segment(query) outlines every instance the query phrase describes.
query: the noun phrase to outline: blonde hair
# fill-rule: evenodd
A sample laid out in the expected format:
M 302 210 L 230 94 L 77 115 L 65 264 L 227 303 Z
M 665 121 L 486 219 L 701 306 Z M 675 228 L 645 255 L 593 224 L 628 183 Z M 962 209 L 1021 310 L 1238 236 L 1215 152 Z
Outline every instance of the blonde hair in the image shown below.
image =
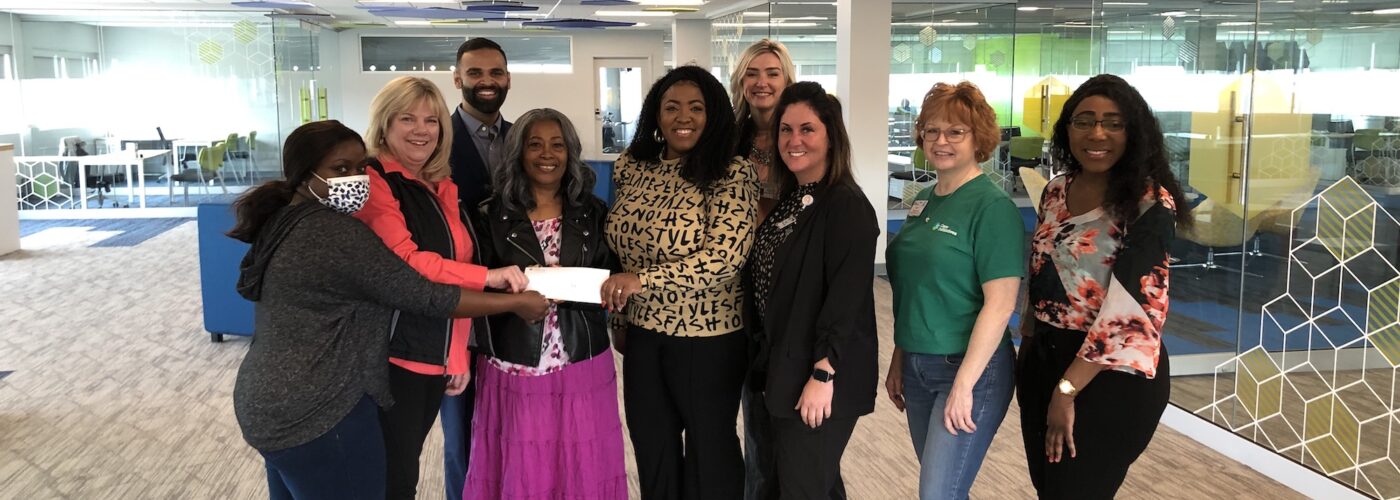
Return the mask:
M 402 76 L 389 81 L 373 98 L 370 108 L 370 125 L 366 135 L 367 153 L 372 156 L 378 156 L 385 145 L 385 133 L 397 115 L 408 112 L 422 102 L 428 102 L 437 116 L 439 125 L 439 137 L 434 151 L 417 175 L 419 179 L 434 183 L 450 177 L 451 169 L 449 162 L 452 133 L 451 117 L 443 96 L 435 84 L 425 78 L 408 76 Z
M 751 111 L 747 102 L 744 98 L 742 81 L 748 67 L 758 56 L 770 53 L 777 57 L 784 73 L 785 87 L 795 84 L 795 67 L 791 56 L 786 47 L 780 42 L 764 38 L 749 46 L 742 54 L 738 64 L 732 72 L 730 80 L 730 88 L 732 104 L 735 111 L 736 123 L 741 123 L 751 119 Z

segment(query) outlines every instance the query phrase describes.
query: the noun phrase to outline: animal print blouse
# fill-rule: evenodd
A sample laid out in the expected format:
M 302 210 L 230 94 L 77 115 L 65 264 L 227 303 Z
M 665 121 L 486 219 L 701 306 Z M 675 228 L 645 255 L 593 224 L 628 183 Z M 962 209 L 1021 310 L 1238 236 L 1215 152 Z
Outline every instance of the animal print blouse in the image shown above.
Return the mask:
M 637 273 L 643 289 L 629 299 L 624 315 L 629 324 L 673 336 L 715 336 L 743 329 L 740 273 L 752 244 L 757 211 L 758 186 L 752 166 L 737 156 L 728 164 L 726 174 L 705 191 L 680 177 L 679 160 L 642 162 L 624 152 L 614 164 L 613 177 L 617 198 L 607 217 L 607 241 L 627 272 Z
M 1067 208 L 1066 195 L 1071 176 L 1065 175 L 1050 181 L 1042 195 L 1040 220 L 1032 239 L 1029 291 L 1036 319 L 1058 328 L 1088 332 L 1078 356 L 1087 361 L 1107 366 L 1112 369 L 1154 378 L 1161 349 L 1161 333 L 1168 309 L 1168 251 L 1175 232 L 1175 204 L 1168 192 L 1161 188 L 1144 193 L 1138 217 L 1124 228 L 1100 207 L 1075 217 Z

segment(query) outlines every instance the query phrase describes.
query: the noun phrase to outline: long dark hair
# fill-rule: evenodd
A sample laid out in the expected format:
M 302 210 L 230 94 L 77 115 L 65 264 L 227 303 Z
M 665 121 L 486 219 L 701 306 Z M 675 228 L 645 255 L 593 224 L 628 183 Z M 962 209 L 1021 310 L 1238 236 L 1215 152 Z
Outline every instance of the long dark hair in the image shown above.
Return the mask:
M 819 83 L 804 80 L 786 88 L 783 92 L 775 109 L 771 131 L 774 148 L 778 149 L 778 138 L 782 117 L 792 104 L 803 103 L 812 108 L 826 129 L 829 150 L 827 154 L 828 167 L 821 182 L 827 187 L 844 183 L 855 184 L 852 168 L 852 158 L 850 141 L 843 121 L 841 104 L 837 98 L 828 94 Z M 773 165 L 772 175 L 777 176 L 784 193 L 788 193 L 797 186 L 796 176 L 787 167 L 781 154 L 776 154 Z
M 664 143 L 653 138 L 659 132 L 658 119 L 663 94 L 672 86 L 681 82 L 694 83 L 700 90 L 705 103 L 706 122 L 698 142 L 681 160 L 680 174 L 683 179 L 705 190 L 724 176 L 734 149 L 735 127 L 734 113 L 728 97 L 719 81 L 707 71 L 697 66 L 682 66 L 672 70 L 652 85 L 643 103 L 643 107 L 637 120 L 637 129 L 628 148 L 628 155 L 643 161 L 659 161 L 665 148 Z
M 298 188 L 307 182 L 321 161 L 336 147 L 348 141 L 353 141 L 363 147 L 365 143 L 358 133 L 335 120 L 326 120 L 308 123 L 299 127 L 289 134 L 283 147 L 283 179 L 269 181 L 241 196 L 233 205 L 237 218 L 236 226 L 226 234 L 231 237 L 251 244 L 264 225 L 276 212 L 290 203 Z
M 1119 221 L 1128 222 L 1137 217 L 1144 190 L 1150 188 L 1155 192 L 1158 187 L 1164 188 L 1176 203 L 1175 217 L 1178 225 L 1188 228 L 1193 220 L 1178 181 L 1170 168 L 1160 124 L 1143 97 L 1134 87 L 1118 76 L 1103 73 L 1090 79 L 1076 89 L 1066 102 L 1053 130 L 1050 152 L 1067 173 L 1074 174 L 1082 171 L 1082 166 L 1072 153 L 1069 143 L 1069 127 L 1074 111 L 1083 100 L 1092 96 L 1102 96 L 1115 102 L 1126 125 L 1126 149 L 1120 159 L 1109 171 L 1108 185 L 1104 200 L 1104 209 Z

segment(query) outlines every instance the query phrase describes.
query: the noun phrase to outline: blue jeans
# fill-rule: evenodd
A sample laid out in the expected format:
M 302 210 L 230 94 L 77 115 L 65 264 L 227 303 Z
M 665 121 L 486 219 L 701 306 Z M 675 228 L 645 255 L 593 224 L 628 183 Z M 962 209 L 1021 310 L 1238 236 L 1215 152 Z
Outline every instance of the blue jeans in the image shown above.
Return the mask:
M 369 396 L 363 396 L 351 412 L 326 433 L 304 444 L 281 450 L 259 453 L 264 457 L 269 489 L 269 498 L 273 500 L 314 499 L 364 499 L 381 500 L 385 498 L 387 469 L 383 436 L 380 428 L 377 406 Z
M 906 412 L 914 448 L 920 462 L 919 498 L 923 500 L 940 499 L 966 499 L 993 438 L 1006 414 L 1014 389 L 1014 351 L 1008 341 L 996 350 L 974 387 L 972 417 L 978 431 L 951 435 L 945 427 L 943 415 L 948 396 L 964 355 L 931 355 L 905 352 L 902 376 Z

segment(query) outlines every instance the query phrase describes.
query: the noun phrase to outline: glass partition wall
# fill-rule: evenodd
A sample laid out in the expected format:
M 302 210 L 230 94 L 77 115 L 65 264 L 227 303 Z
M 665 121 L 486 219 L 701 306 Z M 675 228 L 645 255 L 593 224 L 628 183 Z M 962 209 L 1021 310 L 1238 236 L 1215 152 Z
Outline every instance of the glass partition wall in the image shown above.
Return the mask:
M 1003 129 L 1003 147 L 984 170 L 998 178 L 1022 207 L 1028 226 L 1035 219 L 1020 176 L 1051 173 L 1043 147 L 1068 95 L 1087 78 L 1100 73 L 1120 74 L 1144 95 L 1162 126 L 1168 158 L 1195 215 L 1193 226 L 1180 228 L 1172 253 L 1172 309 L 1163 340 L 1173 359 L 1173 404 L 1374 498 L 1400 497 L 1400 271 L 1400 96 L 1400 9 L 1384 0 L 1217 2 L 1026 1 L 990 4 L 894 1 L 890 61 L 890 229 L 896 231 L 905 214 L 904 200 L 935 180 L 915 156 L 909 132 L 923 94 L 933 83 L 967 80 L 979 85 L 997 110 Z M 765 36 L 785 42 L 797 61 L 799 78 L 834 85 L 835 6 L 825 3 L 772 2 L 715 21 L 714 71 L 725 80 L 745 46 Z
M 313 79 L 319 65 L 315 36 L 296 20 L 278 19 L 252 12 L 86 11 L 36 9 L 0 14 L 0 108 L 0 142 L 15 143 L 21 208 L 27 210 L 192 206 L 203 201 L 229 201 L 249 186 L 279 174 L 281 134 L 303 122 L 293 119 L 302 101 L 290 94 L 279 97 L 279 89 L 291 86 L 294 74 Z

